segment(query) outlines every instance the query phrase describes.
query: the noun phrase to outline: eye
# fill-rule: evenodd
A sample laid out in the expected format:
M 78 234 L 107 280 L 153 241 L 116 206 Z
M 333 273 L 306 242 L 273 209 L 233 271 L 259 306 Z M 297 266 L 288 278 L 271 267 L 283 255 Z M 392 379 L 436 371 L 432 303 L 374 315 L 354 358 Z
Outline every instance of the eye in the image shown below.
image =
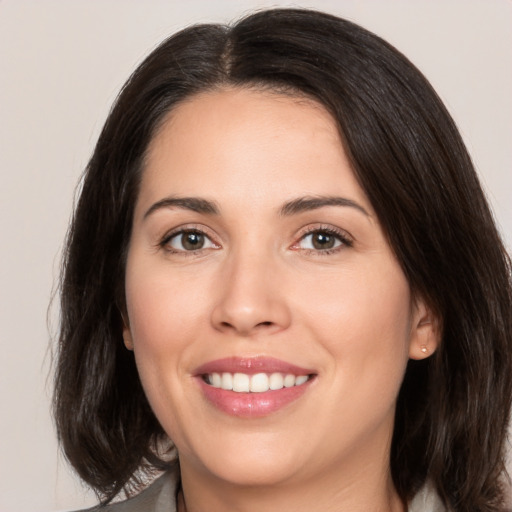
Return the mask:
M 308 251 L 322 252 L 328 254 L 345 246 L 352 247 L 352 241 L 343 233 L 330 229 L 316 229 L 305 233 L 293 247 L 295 249 L 300 249 Z
M 162 245 L 173 252 L 189 252 L 204 249 L 215 248 L 217 247 L 207 235 L 197 230 L 183 230 L 173 234 L 162 241 Z
M 341 240 L 337 237 L 331 233 L 323 231 L 316 231 L 303 237 L 299 244 L 301 248 L 305 249 L 326 250 L 335 248 L 341 245 Z

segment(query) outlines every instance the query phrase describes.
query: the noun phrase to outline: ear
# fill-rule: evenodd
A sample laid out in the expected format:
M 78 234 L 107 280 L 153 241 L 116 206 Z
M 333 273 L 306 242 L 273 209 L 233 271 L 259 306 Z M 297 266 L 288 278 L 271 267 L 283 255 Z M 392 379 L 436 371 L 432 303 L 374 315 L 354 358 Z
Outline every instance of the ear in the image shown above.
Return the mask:
M 123 330 L 123 336 L 124 344 L 127 349 L 131 351 L 133 351 L 134 347 L 130 329 L 128 327 L 124 327 Z
M 125 314 L 122 314 L 123 326 L 123 338 L 124 344 L 127 349 L 131 351 L 133 351 L 134 347 L 133 341 L 129 324 Z
M 420 360 L 425 359 L 433 354 L 436 350 L 440 342 L 440 325 L 439 321 L 423 300 L 416 300 L 413 306 L 409 352 L 410 359 Z

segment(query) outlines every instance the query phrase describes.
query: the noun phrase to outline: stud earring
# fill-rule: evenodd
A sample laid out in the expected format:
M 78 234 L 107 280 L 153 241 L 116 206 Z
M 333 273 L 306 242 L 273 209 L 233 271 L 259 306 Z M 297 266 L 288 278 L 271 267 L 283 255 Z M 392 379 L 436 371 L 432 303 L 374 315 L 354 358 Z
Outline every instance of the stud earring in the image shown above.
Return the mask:
M 427 349 L 426 345 L 422 345 L 421 347 L 421 351 L 423 354 L 427 354 L 428 353 L 428 349 Z

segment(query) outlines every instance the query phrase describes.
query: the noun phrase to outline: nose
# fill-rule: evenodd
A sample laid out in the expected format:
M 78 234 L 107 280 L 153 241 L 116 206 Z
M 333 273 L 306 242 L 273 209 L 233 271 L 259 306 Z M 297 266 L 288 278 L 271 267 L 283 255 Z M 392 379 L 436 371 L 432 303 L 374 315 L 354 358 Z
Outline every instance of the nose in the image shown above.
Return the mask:
M 256 254 L 234 257 L 228 261 L 218 284 L 218 290 L 217 301 L 213 308 L 211 316 L 212 325 L 215 329 L 224 333 L 247 337 L 257 334 L 272 334 L 285 329 L 290 325 L 291 315 L 286 298 L 286 288 L 275 263 L 271 258 Z

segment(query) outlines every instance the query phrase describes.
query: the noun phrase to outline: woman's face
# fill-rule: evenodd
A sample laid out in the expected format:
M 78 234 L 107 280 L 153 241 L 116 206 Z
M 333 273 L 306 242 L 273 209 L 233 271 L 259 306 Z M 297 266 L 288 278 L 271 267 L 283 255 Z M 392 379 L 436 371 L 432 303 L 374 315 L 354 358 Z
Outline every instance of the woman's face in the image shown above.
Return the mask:
M 428 345 L 430 324 L 424 305 L 412 301 L 409 286 L 386 240 L 370 202 L 354 177 L 334 122 L 325 109 L 314 101 L 247 89 L 229 89 L 196 95 L 173 110 L 151 143 L 135 212 L 126 270 L 127 325 L 123 333 L 127 347 L 134 350 L 141 381 L 156 416 L 178 448 L 182 471 L 237 484 L 275 484 L 328 475 L 356 477 L 387 465 L 396 398 L 409 357 L 422 358 L 422 345 Z

